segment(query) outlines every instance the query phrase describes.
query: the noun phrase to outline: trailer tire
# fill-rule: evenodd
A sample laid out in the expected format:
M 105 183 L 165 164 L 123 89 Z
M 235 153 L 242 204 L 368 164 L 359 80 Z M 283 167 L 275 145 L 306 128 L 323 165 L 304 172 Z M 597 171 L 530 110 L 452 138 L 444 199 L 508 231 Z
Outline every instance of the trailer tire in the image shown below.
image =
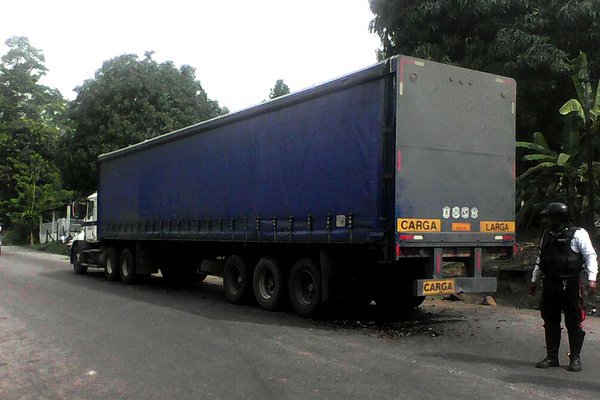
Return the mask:
M 253 276 L 253 284 L 254 294 L 257 301 L 261 308 L 270 311 L 275 311 L 281 307 L 285 288 L 282 272 L 279 266 L 275 260 L 269 257 L 263 257 L 258 262 L 255 268 Z
M 289 294 L 290 300 L 294 308 L 300 315 L 307 316 L 311 316 L 315 314 L 322 302 L 322 281 L 320 268 L 310 259 L 302 259 L 295 264 L 291 271 L 289 281 Z
M 122 282 L 126 284 L 134 284 L 136 280 L 135 269 L 135 262 L 133 254 L 130 249 L 127 248 L 122 251 L 120 259 L 120 266 L 119 270 Z
M 74 270 L 75 275 L 83 275 L 87 274 L 88 270 L 88 266 L 83 266 L 81 261 L 82 257 L 82 253 L 80 248 L 77 246 L 73 248 L 72 262 Z
M 109 246 L 105 253 L 105 275 L 107 280 L 115 282 L 120 280 L 121 278 L 119 263 L 119 260 L 115 248 Z
M 244 304 L 248 302 L 252 293 L 252 276 L 248 267 L 243 259 L 240 256 L 234 255 L 227 258 L 223 272 L 223 284 L 225 295 L 228 301 L 233 304 Z

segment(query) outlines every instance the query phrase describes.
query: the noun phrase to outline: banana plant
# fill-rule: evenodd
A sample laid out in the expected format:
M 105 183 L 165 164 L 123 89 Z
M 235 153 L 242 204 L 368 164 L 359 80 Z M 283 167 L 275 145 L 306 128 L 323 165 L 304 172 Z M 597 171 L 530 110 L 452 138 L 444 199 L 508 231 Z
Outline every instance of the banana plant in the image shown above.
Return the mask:
M 521 226 L 528 227 L 534 219 L 540 208 L 551 199 L 555 201 L 564 199 L 573 213 L 577 208 L 578 192 L 577 188 L 578 178 L 578 169 L 581 163 L 579 155 L 579 138 L 578 131 L 572 127 L 568 122 L 565 126 L 565 132 L 561 138 L 561 151 L 555 151 L 548 144 L 542 132 L 534 132 L 532 142 L 517 142 L 516 146 L 533 152 L 522 157 L 523 159 L 533 165 L 519 176 L 517 182 L 518 186 L 517 197 L 519 208 L 517 216 Z
M 554 173 L 557 169 L 559 173 L 571 167 L 571 160 L 578 150 L 577 132 L 570 131 L 567 135 L 566 145 L 562 146 L 565 152 L 556 152 L 550 148 L 544 136 L 540 131 L 533 134 L 533 142 L 517 142 L 516 146 L 534 151 L 534 154 L 527 154 L 522 158 L 526 161 L 537 163 L 531 167 L 518 177 L 522 180 L 533 174 L 547 172 Z
M 541 132 L 534 133 L 532 142 L 517 142 L 517 147 L 526 149 L 531 152 L 522 158 L 531 165 L 518 179 L 518 198 L 520 207 L 518 217 L 527 221 L 524 214 L 529 214 L 529 222 L 542 201 L 566 201 L 573 215 L 581 216 L 583 210 L 587 208 L 587 217 L 584 225 L 589 229 L 593 229 L 595 220 L 595 205 L 600 199 L 595 191 L 597 173 L 600 169 L 600 163 L 593 161 L 600 139 L 600 90 L 597 85 L 595 91 L 589 76 L 587 57 L 584 52 L 571 62 L 574 73 L 572 78 L 578 97 L 569 100 L 558 110 L 564 117 L 564 132 L 560 139 L 560 150 L 551 149 Z
M 594 91 L 589 75 L 587 57 L 586 53 L 580 53 L 580 55 L 572 61 L 572 67 L 575 72 L 572 79 L 578 95 L 578 99 L 570 99 L 559 110 L 562 115 L 573 115 L 580 120 L 583 133 L 583 146 L 585 149 L 587 188 L 587 195 L 584 202 L 588 209 L 588 214 L 586 224 L 589 229 L 594 229 L 595 223 L 595 189 L 594 164 L 595 149 L 598 144 L 598 133 L 600 129 L 600 85 L 596 85 L 596 90 Z

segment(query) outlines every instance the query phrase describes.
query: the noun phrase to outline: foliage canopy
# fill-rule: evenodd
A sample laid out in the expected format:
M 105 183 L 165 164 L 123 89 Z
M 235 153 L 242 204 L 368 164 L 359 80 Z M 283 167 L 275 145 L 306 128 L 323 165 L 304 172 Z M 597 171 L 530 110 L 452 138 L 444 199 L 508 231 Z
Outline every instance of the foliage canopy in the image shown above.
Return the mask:
M 216 101 L 210 100 L 195 76 L 195 68 L 185 65 L 177 69 L 172 62 L 159 63 L 152 59 L 152 52 L 147 52 L 143 60 L 132 54 L 125 54 L 105 62 L 92 79 L 85 81 L 82 86 L 76 88 L 77 97 L 69 106 L 68 115 L 73 124 L 73 131 L 66 135 L 61 144 L 65 158 L 63 162 L 66 183 L 72 188 L 83 194 L 95 191 L 97 177 L 96 160 L 98 155 L 108 152 L 227 113 L 227 109 L 222 109 Z
M 60 174 L 55 165 L 57 141 L 67 128 L 65 116 L 66 103 L 59 92 L 41 84 L 40 80 L 47 72 L 42 51 L 34 48 L 26 37 L 12 37 L 5 42 L 9 49 L 0 61 L 0 160 L 0 219 L 6 220 L 8 216 L 11 221 L 30 225 L 33 220 L 37 221 L 42 210 L 61 204 L 70 194 L 62 189 Z
M 274 86 L 270 91 L 269 98 L 272 99 L 283 96 L 289 94 L 290 94 L 290 90 L 287 84 L 285 84 L 283 80 L 279 79 L 280 80 L 277 80 Z
M 573 89 L 569 79 L 571 69 L 569 61 L 583 51 L 589 55 L 591 75 L 597 77 L 600 65 L 600 1 L 595 0 L 370 0 L 370 5 L 375 17 L 371 22 L 370 29 L 379 36 L 382 42 L 380 58 L 403 54 L 454 64 L 516 78 L 518 84 L 517 113 L 518 137 L 522 140 L 530 138 L 531 132 L 541 130 L 546 131 L 550 142 L 559 143 L 560 119 L 556 112 L 564 100 L 564 94 L 572 93 Z

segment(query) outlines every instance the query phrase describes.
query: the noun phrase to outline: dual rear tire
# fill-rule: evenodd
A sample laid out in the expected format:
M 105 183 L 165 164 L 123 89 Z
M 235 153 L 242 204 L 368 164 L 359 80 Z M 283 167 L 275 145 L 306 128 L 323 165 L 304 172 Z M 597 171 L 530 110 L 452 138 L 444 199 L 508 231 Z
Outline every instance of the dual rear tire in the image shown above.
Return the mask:
M 275 311 L 282 306 L 285 295 L 285 283 L 282 270 L 277 262 L 273 259 L 269 257 L 264 257 L 260 259 L 255 268 L 253 276 L 253 282 L 254 294 L 257 301 L 261 308 L 271 311 Z
M 300 314 L 304 316 L 309 316 L 313 315 L 317 312 L 322 301 L 322 288 L 321 269 L 310 259 L 302 259 L 295 264 L 291 271 L 288 286 L 290 300 L 295 310 Z
M 136 281 L 135 264 L 135 260 L 133 254 L 131 250 L 126 247 L 121 253 L 120 262 L 120 266 L 119 271 L 122 282 L 126 284 L 134 284 Z
M 119 281 L 121 278 L 120 271 L 119 258 L 116 251 L 113 247 L 109 247 L 105 253 L 105 275 L 107 280 L 114 282 Z
M 296 311 L 303 316 L 310 316 L 316 313 L 322 301 L 322 286 L 319 266 L 309 259 L 302 259 L 293 266 L 288 278 L 278 262 L 270 257 L 261 257 L 252 271 L 242 257 L 233 254 L 226 261 L 223 276 L 223 283 L 225 295 L 229 302 L 236 304 L 247 304 L 253 297 L 260 307 L 269 311 L 276 311 L 283 307 L 289 294 L 289 300 Z
M 251 299 L 252 291 L 252 282 L 250 270 L 245 261 L 240 256 L 234 255 L 229 257 L 228 257 L 225 263 L 223 274 L 223 283 L 225 295 L 229 302 L 233 304 L 245 304 Z

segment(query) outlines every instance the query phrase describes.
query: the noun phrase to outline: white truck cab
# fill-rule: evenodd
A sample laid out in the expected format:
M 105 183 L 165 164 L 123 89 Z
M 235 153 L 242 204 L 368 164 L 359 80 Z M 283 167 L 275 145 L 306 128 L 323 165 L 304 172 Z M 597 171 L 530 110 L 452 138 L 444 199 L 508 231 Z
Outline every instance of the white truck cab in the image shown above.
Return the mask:
M 86 214 L 83 223 L 83 227 L 82 231 L 84 234 L 84 240 L 89 243 L 94 243 L 98 242 L 97 223 L 97 192 L 96 192 L 87 197 Z
M 97 228 L 97 191 L 86 198 L 86 213 L 82 225 L 82 230 L 74 237 L 70 243 L 71 249 L 71 261 L 77 274 L 85 274 L 87 271 L 87 266 L 95 264 L 101 260 L 95 260 L 101 253 L 98 247 L 99 243 Z
M 98 243 L 97 226 L 97 191 L 86 198 L 86 212 L 85 216 L 83 220 L 82 229 L 72 240 L 72 246 L 76 245 L 78 241 L 82 242 L 93 243 Z

